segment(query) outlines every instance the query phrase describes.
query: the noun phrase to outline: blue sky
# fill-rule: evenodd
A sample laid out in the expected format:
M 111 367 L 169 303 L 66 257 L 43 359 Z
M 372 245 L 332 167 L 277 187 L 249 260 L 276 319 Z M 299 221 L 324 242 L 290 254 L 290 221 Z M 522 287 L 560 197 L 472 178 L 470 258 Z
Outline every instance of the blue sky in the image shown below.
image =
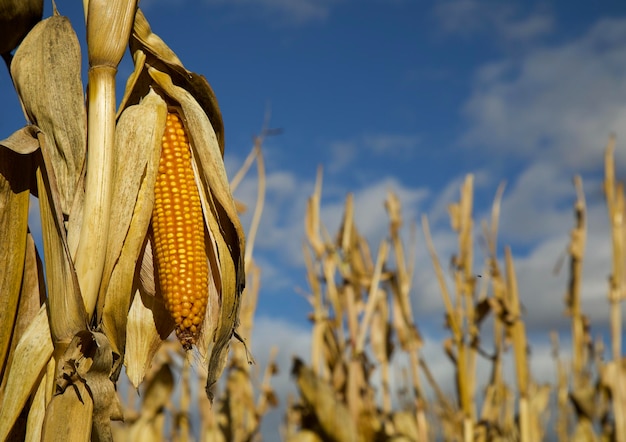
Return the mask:
M 576 172 L 583 176 L 589 207 L 589 233 L 583 299 L 595 330 L 601 333 L 607 327 L 606 278 L 610 270 L 607 223 L 601 190 L 603 151 L 610 132 L 618 135 L 617 168 L 623 178 L 626 169 L 626 9 L 625 2 L 437 0 L 235 0 L 147 0 L 140 3 L 155 33 L 169 44 L 189 70 L 205 74 L 217 94 L 226 126 L 226 165 L 233 175 L 251 148 L 252 137 L 261 130 L 267 108 L 271 109 L 270 126 L 284 130 L 280 136 L 268 138 L 264 147 L 268 177 L 267 201 L 255 252 L 263 274 L 253 351 L 261 364 L 271 344 L 279 345 L 281 370 L 287 373 L 293 351 L 303 356 L 308 342 L 307 303 L 295 288 L 307 290 L 301 252 L 306 197 L 311 194 L 318 165 L 324 166 L 323 219 L 332 233 L 337 228 L 346 192 L 355 192 L 357 223 L 375 248 L 387 232 L 383 201 L 388 189 L 399 193 L 407 223 L 418 222 L 423 213 L 429 216 L 440 257 L 445 261 L 456 247 L 446 214 L 447 204 L 458 198 L 458 189 L 466 172 L 476 175 L 476 220 L 485 218 L 499 182 L 505 181 L 500 244 L 512 244 L 537 363 L 544 373 L 550 373 L 548 331 L 555 327 L 567 332 L 567 320 L 562 316 L 566 274 L 555 277 L 551 270 L 567 246 L 575 194 L 571 179 Z M 443 335 L 443 307 L 420 233 L 416 250 L 417 264 L 413 301 L 419 327 L 433 342 L 424 350 L 444 378 L 451 373 L 438 344 Z M 5 71 L 0 74 L 0 137 L 4 138 L 25 123 Z M 81 11 L 74 2 L 58 2 L 60 13 L 69 15 L 80 36 L 84 34 Z M 235 196 L 253 207 L 256 185 L 254 173 L 241 184 Z M 120 67 L 119 84 L 123 85 L 131 67 L 127 59 Z M 279 392 L 287 391 L 287 377 L 276 380 Z

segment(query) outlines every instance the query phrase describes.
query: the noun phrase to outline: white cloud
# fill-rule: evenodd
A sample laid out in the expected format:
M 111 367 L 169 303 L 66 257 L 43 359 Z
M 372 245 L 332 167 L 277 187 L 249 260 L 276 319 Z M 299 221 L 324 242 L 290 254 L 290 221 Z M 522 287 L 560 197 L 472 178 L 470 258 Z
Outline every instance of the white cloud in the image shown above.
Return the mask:
M 312 195 L 314 186 L 314 175 L 306 178 L 284 170 L 268 172 L 266 179 L 267 192 L 259 234 L 256 239 L 255 249 L 260 253 L 271 251 L 277 253 L 281 261 L 275 270 L 284 265 L 292 266 L 303 264 L 302 251 L 302 243 L 305 239 L 304 232 L 304 223 L 307 199 Z M 428 195 L 428 191 L 424 189 L 406 187 L 395 178 L 387 177 L 370 183 L 360 189 L 351 189 L 354 196 L 355 221 L 362 235 L 369 239 L 376 240 L 376 244 L 387 234 L 388 218 L 383 205 L 389 191 L 395 192 L 404 207 L 404 217 L 407 222 L 416 221 L 418 208 Z M 338 184 L 335 180 L 332 184 L 322 184 L 322 195 L 321 219 L 330 234 L 334 235 L 338 229 L 345 210 L 345 198 L 350 190 Z M 242 181 L 235 193 L 235 197 L 243 202 L 248 209 L 242 220 L 245 229 L 247 229 L 256 202 L 257 182 L 256 175 L 252 174 Z M 284 272 L 289 273 L 291 268 Z
M 395 154 L 410 153 L 417 147 L 420 142 L 420 137 L 413 134 L 372 134 L 363 137 L 364 145 L 376 154 Z
M 443 31 L 448 33 L 466 35 L 478 33 L 491 34 L 495 33 L 498 37 L 511 42 L 519 43 L 530 42 L 551 32 L 554 27 L 553 17 L 544 11 L 533 12 L 525 15 L 519 10 L 519 6 L 509 2 L 477 0 L 446 0 L 437 2 L 434 11 Z
M 335 141 L 330 144 L 330 147 L 332 158 L 328 163 L 327 169 L 330 174 L 335 174 L 344 170 L 353 163 L 357 155 L 358 151 L 357 143 L 353 141 Z
M 510 155 L 525 158 L 536 158 L 579 170 L 601 165 L 603 148 L 611 132 L 624 135 L 626 124 L 626 83 L 622 80 L 626 75 L 626 49 L 622 43 L 626 37 L 626 19 L 606 19 L 599 21 L 580 37 L 568 43 L 556 46 L 537 48 L 519 59 L 508 58 L 483 66 L 476 75 L 472 93 L 463 110 L 470 125 L 463 138 L 463 143 L 473 147 L 486 148 L 491 154 Z
M 545 162 L 537 162 L 530 165 L 517 176 L 515 181 L 505 188 L 501 211 L 500 232 L 502 237 L 513 239 L 517 242 L 523 242 L 530 245 L 538 240 L 554 235 L 565 236 L 573 221 L 572 209 L 576 194 L 570 173 L 554 164 Z
M 393 158 L 408 158 L 415 152 L 421 141 L 421 137 L 413 133 L 368 133 L 346 140 L 339 140 L 331 142 L 329 146 L 331 154 L 331 158 L 328 164 L 328 171 L 333 174 L 337 174 L 346 170 L 348 166 L 353 166 L 357 159 L 378 161 L 379 157 L 386 156 Z

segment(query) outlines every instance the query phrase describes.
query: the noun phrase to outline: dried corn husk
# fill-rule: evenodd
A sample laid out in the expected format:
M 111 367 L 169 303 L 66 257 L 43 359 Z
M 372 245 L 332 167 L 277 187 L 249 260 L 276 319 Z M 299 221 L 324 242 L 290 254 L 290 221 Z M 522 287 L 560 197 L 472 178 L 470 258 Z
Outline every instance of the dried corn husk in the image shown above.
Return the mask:
M 36 23 L 41 20 L 43 9 L 43 0 L 0 0 L 0 55 L 7 57 L 10 53 L 22 40 Z
M 43 133 L 47 155 L 58 184 L 59 197 L 62 213 L 69 215 L 75 195 L 81 191 L 78 187 L 80 175 L 84 165 L 86 150 L 86 116 L 83 89 L 81 78 L 81 59 L 79 42 L 68 19 L 58 15 L 54 15 L 36 25 L 16 52 L 11 67 L 12 77 L 27 119 L 38 127 Z
M 138 258 L 143 249 L 151 217 L 154 197 L 154 186 L 160 151 L 161 138 L 165 125 L 165 118 L 167 110 L 165 103 L 156 93 L 150 92 L 141 103 L 127 108 L 118 121 L 116 132 L 113 197 L 116 203 L 111 210 L 111 222 L 115 227 L 109 236 L 97 315 L 102 318 L 103 330 L 111 340 L 112 350 L 123 356 L 126 340 L 126 322 L 132 299 Z
M 17 314 L 26 252 L 28 212 L 29 208 L 30 181 L 32 177 L 32 157 L 28 155 L 20 155 L 3 146 L 7 145 L 3 140 L 0 144 L 0 260 L 3 264 L 3 269 L 0 275 L 0 337 L 0 371 L 4 367 Z
M 292 372 L 295 376 L 297 385 L 304 401 L 310 405 L 326 435 L 330 440 L 346 442 L 361 440 L 358 434 L 355 422 L 351 419 L 350 414 L 346 406 L 335 398 L 335 394 L 331 387 L 325 382 L 317 377 L 312 370 L 305 366 L 303 362 L 296 358 Z
M 211 88 L 204 78 L 186 71 L 178 59 L 162 40 L 152 33 L 142 13 L 138 10 L 131 40 L 131 48 L 135 62 L 135 71 L 129 79 L 121 108 L 122 116 L 130 106 L 140 101 L 153 90 L 157 91 L 169 106 L 176 106 L 183 120 L 192 146 L 192 159 L 200 194 L 208 236 L 207 253 L 212 275 L 209 282 L 209 300 L 197 350 L 208 364 L 207 393 L 211 396 L 210 389 L 223 370 L 228 353 L 228 345 L 238 321 L 239 301 L 244 284 L 244 235 L 230 190 L 223 163 L 223 128 L 218 106 Z M 137 325 L 147 333 L 133 335 L 133 339 L 144 340 L 131 345 L 136 348 L 152 349 L 159 338 L 156 328 L 149 324 L 149 315 L 143 315 L 144 326 Z M 143 377 L 142 373 L 137 373 L 136 380 Z M 159 285 L 152 283 L 158 292 Z
M 56 384 L 57 392 L 47 409 L 43 433 L 43 440 L 52 439 L 60 434 L 68 434 L 68 440 L 86 440 L 83 433 L 88 429 L 93 440 L 104 441 L 112 441 L 110 420 L 122 420 L 121 405 L 110 377 L 113 364 L 112 354 L 108 340 L 104 334 L 95 332 L 81 331 L 75 335 L 57 364 Z M 75 427 L 68 423 L 65 417 L 69 411 L 75 419 L 82 421 Z
M 8 372 L 0 404 L 0 440 L 5 440 L 22 409 L 41 374 L 52 355 L 53 349 L 48 321 L 48 315 L 45 307 L 42 307 L 38 314 L 25 332 L 17 345 L 12 359 L 11 366 L 7 368 Z

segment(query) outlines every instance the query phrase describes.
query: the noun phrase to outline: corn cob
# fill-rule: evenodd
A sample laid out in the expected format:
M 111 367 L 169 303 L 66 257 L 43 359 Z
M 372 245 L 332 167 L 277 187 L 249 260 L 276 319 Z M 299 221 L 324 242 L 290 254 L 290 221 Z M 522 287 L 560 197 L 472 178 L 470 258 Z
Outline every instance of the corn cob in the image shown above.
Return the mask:
M 162 149 L 155 188 L 155 200 L 152 218 L 157 274 L 166 307 L 176 323 L 176 333 L 184 348 L 188 349 L 194 344 L 203 321 L 207 305 L 209 269 L 205 245 L 205 228 L 200 200 L 192 166 L 189 142 L 182 122 L 176 113 L 168 112 L 165 131 L 162 140 Z

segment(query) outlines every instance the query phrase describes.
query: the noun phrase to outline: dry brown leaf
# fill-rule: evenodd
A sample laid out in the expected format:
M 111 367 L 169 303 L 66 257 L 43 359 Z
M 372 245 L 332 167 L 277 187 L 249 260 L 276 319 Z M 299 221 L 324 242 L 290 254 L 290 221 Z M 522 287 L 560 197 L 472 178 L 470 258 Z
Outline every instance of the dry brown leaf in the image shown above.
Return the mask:
M 41 440 L 46 409 L 49 402 L 54 380 L 54 371 L 55 361 L 51 357 L 47 364 L 47 368 L 42 376 L 38 387 L 33 395 L 29 411 L 25 439 L 27 441 L 37 441 Z
M 93 402 L 90 394 L 84 382 L 77 382 L 65 390 L 63 393 L 55 395 L 46 410 L 46 415 L 44 421 L 42 435 L 42 442 L 51 442 L 58 441 L 60 437 L 68 441 L 86 441 L 91 440 L 92 428 Z
M 42 234 L 44 246 L 44 261 L 46 265 L 46 284 L 48 291 L 48 304 L 51 312 L 50 325 L 52 335 L 54 342 L 64 342 L 68 343 L 77 332 L 87 329 L 87 315 L 81 294 L 77 277 L 70 254 L 60 207 L 58 189 L 52 169 L 48 165 L 48 160 L 41 164 L 37 171 L 37 186 L 38 184 Z M 44 151 L 44 161 L 47 159 Z
M 175 325 L 173 320 L 165 308 L 161 300 L 137 290 L 129 311 L 126 332 L 126 348 L 124 362 L 127 375 L 135 388 L 140 385 L 149 369 L 154 356 L 162 343 L 173 330 Z
M 32 175 L 32 157 L 21 155 L 0 146 L 0 260 L 3 268 L 0 274 L 0 336 L 0 374 L 3 372 L 16 318 L 25 259 L 30 191 L 30 183 Z
M 360 440 L 355 423 L 351 418 L 348 410 L 345 405 L 335 398 L 335 394 L 331 387 L 325 382 L 320 379 L 300 360 L 295 358 L 292 372 L 295 376 L 297 385 L 304 401 L 311 406 L 320 424 L 328 438 L 335 441 L 347 442 Z
M 36 125 L 28 125 L 13 133 L 12 135 L 5 139 L 0 141 L 0 146 L 4 147 L 15 152 L 23 155 L 32 153 L 39 149 L 39 144 L 38 135 L 41 131 Z
M 135 18 L 134 28 L 129 43 L 135 62 L 135 70 L 129 79 L 121 107 L 138 102 L 147 92 L 152 82 L 147 76 L 147 72 L 144 68 L 144 63 L 154 67 L 163 72 L 167 72 L 171 77 L 174 84 L 183 88 L 192 94 L 210 120 L 211 124 L 215 131 L 222 156 L 224 151 L 224 128 L 221 113 L 214 93 L 204 76 L 188 71 L 183 67 L 182 63 L 174 53 L 157 35 L 153 33 L 143 13 L 138 9 Z
M 52 355 L 53 349 L 46 306 L 42 306 L 38 314 L 17 344 L 6 378 L 6 382 L 0 404 L 0 440 L 5 440 L 12 426 L 34 388 L 41 374 Z
M 46 141 L 45 147 L 51 160 L 50 164 L 59 184 L 59 200 L 64 214 L 69 214 L 76 193 L 82 191 L 77 187 L 85 159 L 86 149 L 86 114 L 81 76 L 81 62 L 80 45 L 69 21 L 66 17 L 55 15 L 37 24 L 24 40 L 16 52 L 11 67 L 11 71 L 17 91 L 28 120 L 37 126 L 43 133 Z
M 43 9 L 43 0 L 0 0 L 0 54 L 4 56 L 10 53 L 22 40 L 36 23 L 41 20 Z
M 164 101 L 156 94 L 152 92 L 139 105 L 128 107 L 121 116 L 116 129 L 116 159 L 113 194 L 115 203 L 112 208 L 111 221 L 114 228 L 109 236 L 102 284 L 99 297 L 98 316 L 102 316 L 103 329 L 110 339 L 114 351 L 123 356 L 126 337 L 126 323 L 133 293 L 133 285 L 137 267 L 151 219 L 154 196 L 154 187 L 162 134 L 165 127 L 166 107 Z

